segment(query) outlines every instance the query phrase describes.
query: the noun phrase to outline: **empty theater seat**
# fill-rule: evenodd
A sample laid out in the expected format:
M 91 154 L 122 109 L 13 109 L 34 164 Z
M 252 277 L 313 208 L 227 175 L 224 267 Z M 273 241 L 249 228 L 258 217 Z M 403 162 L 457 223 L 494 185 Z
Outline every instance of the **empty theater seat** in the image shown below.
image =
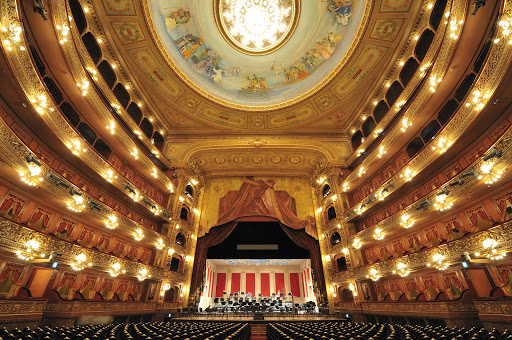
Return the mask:
M 368 324 L 333 322 L 305 322 L 301 323 L 295 322 L 293 323 L 270 323 L 267 327 L 267 338 L 273 340 L 281 340 L 290 339 L 299 340 L 322 339 L 387 340 L 399 340 L 403 339 L 410 340 L 452 339 L 461 340 L 512 340 L 512 333 L 505 330 L 502 334 L 494 328 L 491 332 L 481 328 L 473 328 L 469 329 L 461 328 L 449 328 L 445 327 L 401 325 L 377 324 Z
M 34 330 L 27 328 L 23 330 L 15 329 L 9 331 L 5 329 L 0 329 L 0 339 L 19 340 L 17 339 L 44 340 L 131 340 L 148 340 L 152 339 L 173 340 L 181 339 L 212 340 L 228 339 L 235 340 L 245 340 L 250 338 L 250 327 L 248 324 L 229 322 L 190 322 L 173 322 L 145 323 L 110 325 L 81 326 L 52 328 L 46 327 L 41 327 Z

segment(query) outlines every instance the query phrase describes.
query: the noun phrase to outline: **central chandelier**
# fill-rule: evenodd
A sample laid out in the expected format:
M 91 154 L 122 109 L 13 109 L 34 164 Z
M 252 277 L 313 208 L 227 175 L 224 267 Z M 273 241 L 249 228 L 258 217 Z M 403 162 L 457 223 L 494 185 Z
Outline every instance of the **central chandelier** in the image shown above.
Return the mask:
M 229 44 L 239 51 L 246 54 L 255 55 L 267 54 L 276 50 L 286 43 L 293 33 L 297 25 L 300 12 L 300 0 L 214 0 L 214 10 L 216 23 L 222 35 Z

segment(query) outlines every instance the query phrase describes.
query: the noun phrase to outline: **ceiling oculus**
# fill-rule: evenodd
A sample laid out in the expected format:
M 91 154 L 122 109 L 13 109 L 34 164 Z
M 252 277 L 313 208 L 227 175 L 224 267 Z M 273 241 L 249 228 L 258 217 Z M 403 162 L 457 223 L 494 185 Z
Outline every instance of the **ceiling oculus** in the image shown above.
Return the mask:
M 225 40 L 234 48 L 243 53 L 251 55 L 260 55 L 272 53 L 286 43 L 293 33 L 297 25 L 300 14 L 300 0 L 214 0 L 214 11 L 216 24 Z

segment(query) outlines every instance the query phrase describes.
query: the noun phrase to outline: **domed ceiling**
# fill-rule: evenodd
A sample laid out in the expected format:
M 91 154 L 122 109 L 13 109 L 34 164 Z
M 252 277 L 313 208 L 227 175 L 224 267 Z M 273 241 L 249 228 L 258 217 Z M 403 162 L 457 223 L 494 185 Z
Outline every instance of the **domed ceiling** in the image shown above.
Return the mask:
M 196 91 L 207 94 L 220 102 L 234 104 L 246 109 L 264 109 L 291 104 L 331 79 L 352 45 L 362 19 L 366 1 L 358 0 L 316 1 L 308 0 L 213 0 L 179 0 L 148 0 L 153 22 L 160 39 L 176 68 Z

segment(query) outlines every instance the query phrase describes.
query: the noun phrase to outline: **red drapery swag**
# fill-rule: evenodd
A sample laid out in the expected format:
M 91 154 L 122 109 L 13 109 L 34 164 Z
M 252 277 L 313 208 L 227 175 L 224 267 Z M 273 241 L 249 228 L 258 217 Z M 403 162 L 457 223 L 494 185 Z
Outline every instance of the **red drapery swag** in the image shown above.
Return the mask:
M 255 180 L 254 177 L 245 177 L 239 191 L 231 191 L 221 198 L 219 204 L 219 212 L 218 225 L 223 224 L 241 217 L 250 216 L 266 216 L 275 218 L 291 228 L 296 229 L 305 229 L 306 233 L 318 239 L 314 217 L 310 216 L 303 220 L 297 218 L 296 204 L 295 200 L 287 191 L 278 191 L 274 190 L 275 180 Z

